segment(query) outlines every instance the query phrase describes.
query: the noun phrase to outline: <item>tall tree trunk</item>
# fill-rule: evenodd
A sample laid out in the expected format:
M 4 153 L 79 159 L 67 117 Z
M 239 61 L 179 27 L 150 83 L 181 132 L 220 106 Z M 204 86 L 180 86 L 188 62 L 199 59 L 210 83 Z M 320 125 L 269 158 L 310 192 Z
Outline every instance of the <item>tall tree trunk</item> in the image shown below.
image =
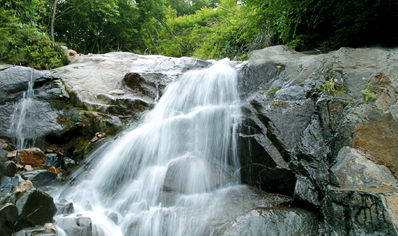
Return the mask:
M 54 0 L 53 7 L 52 17 L 51 22 L 51 38 L 53 45 L 55 44 L 54 33 L 54 26 L 56 11 L 56 5 L 58 1 L 59 0 Z
M 145 22 L 144 20 L 144 24 L 147 32 L 151 41 L 151 42 L 158 54 L 159 56 L 160 54 L 157 47 L 156 46 L 154 42 L 151 34 L 147 26 L 146 20 Z

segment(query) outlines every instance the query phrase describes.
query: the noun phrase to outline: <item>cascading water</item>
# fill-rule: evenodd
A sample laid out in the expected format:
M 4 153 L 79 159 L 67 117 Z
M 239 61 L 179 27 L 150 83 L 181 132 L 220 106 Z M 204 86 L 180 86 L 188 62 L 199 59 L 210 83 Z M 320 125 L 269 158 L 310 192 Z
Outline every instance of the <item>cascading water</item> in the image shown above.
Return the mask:
M 98 155 L 99 161 L 90 175 L 84 177 L 81 183 L 65 187 L 57 198 L 72 201 L 78 214 L 90 217 L 95 225 L 94 235 L 143 235 L 147 236 L 166 235 L 174 236 L 183 235 L 211 235 L 217 227 L 225 223 L 227 216 L 223 215 L 224 221 L 217 217 L 223 213 L 219 210 L 227 194 L 239 181 L 238 170 L 239 166 L 236 154 L 236 133 L 241 117 L 236 72 L 227 58 L 206 69 L 187 72 L 176 82 L 168 87 L 156 106 L 152 111 L 146 114 L 141 125 L 116 140 Z
M 34 100 L 34 92 L 33 88 L 34 84 L 33 74 L 33 70 L 32 68 L 30 79 L 28 83 L 27 91 L 24 92 L 22 98 L 18 104 L 11 118 L 11 125 L 9 131 L 13 138 L 14 136 L 14 143 L 19 149 L 23 149 L 34 146 L 36 137 L 35 133 L 36 131 L 34 127 L 37 120 L 35 117 L 37 116 L 36 112 L 34 108 L 35 105 Z

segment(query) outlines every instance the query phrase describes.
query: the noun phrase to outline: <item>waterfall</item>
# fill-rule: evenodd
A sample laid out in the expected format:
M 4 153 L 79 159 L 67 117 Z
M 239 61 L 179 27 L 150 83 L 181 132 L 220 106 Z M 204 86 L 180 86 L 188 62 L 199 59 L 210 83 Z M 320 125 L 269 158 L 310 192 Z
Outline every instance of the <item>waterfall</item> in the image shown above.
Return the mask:
M 236 155 L 237 129 L 241 119 L 241 111 L 237 83 L 237 72 L 228 59 L 224 59 L 205 69 L 190 71 L 182 75 L 179 80 L 169 86 L 152 111 L 147 113 L 138 127 L 125 133 L 102 150 L 93 154 L 98 162 L 71 186 L 66 186 L 58 196 L 58 200 L 65 199 L 73 202 L 76 210 L 75 215 L 90 216 L 95 226 L 93 235 L 139 235 L 146 236 L 167 235 L 171 236 L 186 235 L 211 235 L 217 227 L 225 223 L 226 215 L 220 209 L 228 192 L 239 184 L 239 163 Z
M 9 131 L 13 138 L 14 136 L 14 143 L 18 149 L 23 149 L 34 146 L 36 140 L 36 136 L 35 123 L 37 122 L 36 115 L 34 107 L 35 106 L 34 97 L 34 92 L 33 88 L 34 84 L 33 73 L 33 68 L 31 71 L 30 79 L 28 82 L 28 86 L 27 91 L 24 92 L 22 98 L 16 107 L 11 118 L 11 125 Z

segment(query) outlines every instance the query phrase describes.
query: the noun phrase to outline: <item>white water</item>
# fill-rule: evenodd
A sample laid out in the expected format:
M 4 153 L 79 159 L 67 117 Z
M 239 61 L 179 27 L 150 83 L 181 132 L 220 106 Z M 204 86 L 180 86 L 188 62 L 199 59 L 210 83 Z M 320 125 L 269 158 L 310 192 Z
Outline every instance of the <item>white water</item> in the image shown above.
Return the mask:
M 68 217 L 81 215 L 90 217 L 94 224 L 94 235 L 140 235 L 145 236 L 168 235 L 173 236 L 184 235 L 209 235 L 226 222 L 225 212 L 221 211 L 222 202 L 229 190 L 239 183 L 238 169 L 239 165 L 236 154 L 236 133 L 241 117 L 237 87 L 236 71 L 226 58 L 207 69 L 185 73 L 176 83 L 170 85 L 153 110 L 146 114 L 141 125 L 116 140 L 101 153 L 94 153 L 100 160 L 91 173 L 83 177 L 83 182 L 76 180 L 77 184 L 67 187 L 58 198 L 64 198 L 74 203 L 76 214 Z
M 23 97 L 17 105 L 11 118 L 11 125 L 9 131 L 13 138 L 14 136 L 14 143 L 18 149 L 24 149 L 28 147 L 33 147 L 35 143 L 36 139 L 36 135 L 35 124 L 38 120 L 36 118 L 37 114 L 34 108 L 35 107 L 34 98 L 34 92 L 33 87 L 34 83 L 33 74 L 33 70 L 32 68 L 30 79 L 27 90 L 23 93 Z

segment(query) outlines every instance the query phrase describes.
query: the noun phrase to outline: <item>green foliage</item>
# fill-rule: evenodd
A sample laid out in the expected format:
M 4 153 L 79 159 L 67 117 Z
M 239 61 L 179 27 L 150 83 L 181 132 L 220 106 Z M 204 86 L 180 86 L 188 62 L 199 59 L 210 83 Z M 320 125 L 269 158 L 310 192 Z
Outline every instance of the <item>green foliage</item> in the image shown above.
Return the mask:
M 330 79 L 326 81 L 320 89 L 320 91 L 321 91 L 332 94 L 337 94 L 342 95 L 342 90 L 343 86 L 339 85 L 336 83 L 336 79 L 333 78 L 335 77 L 331 77 Z
M 251 25 L 252 13 L 242 5 L 233 0 L 223 0 L 216 6 L 218 8 L 208 7 L 197 10 L 195 14 L 181 16 L 175 11 L 171 11 L 166 15 L 167 19 L 167 24 L 172 34 L 163 28 L 160 34 L 161 41 L 159 49 L 162 54 L 172 56 L 194 56 L 203 59 L 218 59 L 228 57 L 232 59 L 241 60 L 247 59 L 249 51 L 255 49 L 252 44 L 257 44 L 256 37 L 265 35 L 263 33 L 259 34 Z M 176 40 L 182 43 L 180 45 L 176 44 Z
M 89 1 L 85 0 L 69 0 L 67 1 L 60 1 L 57 5 L 57 9 L 55 21 L 55 40 L 61 42 L 65 42 L 69 48 L 73 49 L 80 53 L 103 53 L 113 51 L 131 51 L 141 46 L 137 29 L 138 11 L 130 0 L 112 0 L 108 1 L 96 0 Z
M 364 88 L 364 97 L 366 101 L 367 101 L 371 100 L 376 99 L 376 94 L 372 92 L 371 93 L 371 88 L 374 86 L 370 83 L 367 83 Z
M 48 36 L 43 32 L 43 28 L 39 23 L 42 14 L 46 12 L 44 5 L 44 1 L 40 0 L 32 1 L 5 1 L 4 5 L 0 7 L 0 33 L 2 36 L 0 40 L 0 60 L 1 60 L 7 63 L 28 66 L 40 69 L 48 69 L 60 66 L 66 64 L 67 60 L 61 48 L 53 45 Z
M 197 10 L 199 10 L 203 8 L 216 8 L 217 4 L 220 3 L 220 0 L 194 0 L 190 1 L 182 0 L 168 0 L 166 4 L 167 5 L 169 5 L 172 9 L 176 10 L 177 16 L 179 16 L 195 14 Z
M 398 38 L 398 31 L 392 31 L 389 26 L 391 25 L 398 24 L 398 1 L 394 0 L 354 0 L 350 1 L 340 0 L 322 0 L 318 1 L 312 0 L 268 0 L 264 1 L 256 0 L 246 0 L 245 3 L 250 7 L 258 11 L 257 15 L 261 17 L 262 24 L 268 25 L 271 29 L 271 33 L 274 39 L 279 39 L 278 43 L 283 43 L 288 45 L 297 50 L 306 50 L 315 48 L 319 48 L 325 51 L 338 48 L 342 46 L 357 47 L 376 45 L 380 44 L 384 46 L 396 46 Z

